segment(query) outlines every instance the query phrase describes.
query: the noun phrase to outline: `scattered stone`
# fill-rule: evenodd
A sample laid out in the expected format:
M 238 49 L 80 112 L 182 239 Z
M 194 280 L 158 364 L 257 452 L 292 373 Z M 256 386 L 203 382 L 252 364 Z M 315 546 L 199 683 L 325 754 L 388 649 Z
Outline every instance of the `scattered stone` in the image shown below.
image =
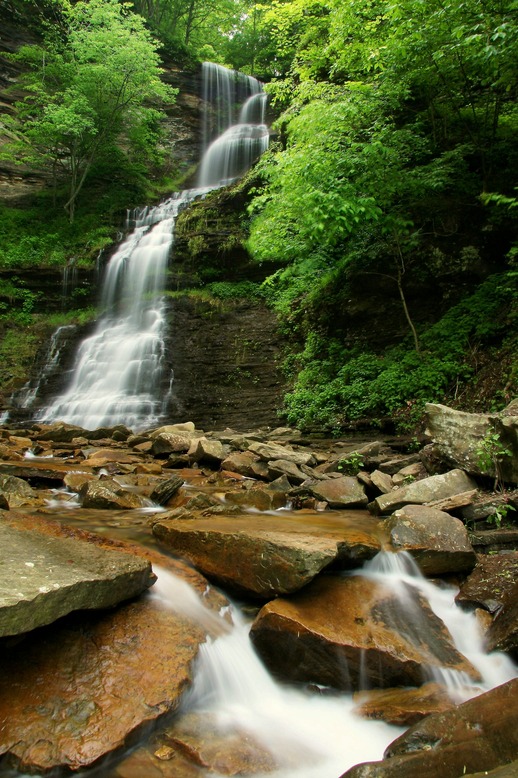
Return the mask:
M 351 508 L 365 506 L 367 505 L 368 500 L 363 487 L 360 483 L 357 478 L 350 476 L 339 476 L 339 477 L 323 481 L 319 481 L 309 486 L 311 492 L 318 500 L 322 500 L 328 503 L 331 508 Z
M 284 475 L 288 478 L 293 485 L 302 484 L 307 479 L 307 475 L 303 473 L 301 469 L 295 464 L 287 460 L 273 460 L 268 463 L 268 476 L 270 480 L 274 480 Z
M 370 480 L 377 490 L 383 494 L 390 492 L 393 488 L 394 484 L 391 476 L 379 470 L 374 470 L 370 475 Z
M 151 586 L 155 579 L 148 561 L 127 552 L 123 544 L 115 548 L 98 536 L 64 526 L 57 522 L 47 522 L 19 514 L 10 518 L 11 514 L 4 514 L 0 520 L 1 575 L 0 590 L 0 636 L 20 634 L 50 623 L 73 610 L 110 607 L 121 601 L 135 596 Z
M 361 691 L 354 694 L 353 699 L 356 704 L 355 712 L 362 717 L 376 720 L 381 719 L 393 725 L 407 727 L 417 722 L 426 716 L 448 710 L 455 706 L 445 688 L 436 683 L 427 683 L 417 689 L 406 689 L 398 688 L 394 689 Z
M 75 438 L 81 436 L 89 439 L 89 435 L 88 431 L 78 426 L 58 422 L 50 425 L 40 425 L 40 431 L 36 433 L 35 438 L 40 441 L 65 442 L 70 442 Z
M 450 511 L 454 511 L 465 506 L 469 506 L 476 498 L 478 491 L 474 489 L 453 496 L 427 503 L 428 506 L 439 510 L 448 512 Z
M 466 528 L 460 520 L 434 508 L 421 505 L 407 505 L 394 513 L 386 522 L 392 548 L 409 551 L 425 575 L 435 575 L 472 570 L 476 563 L 476 556 L 470 542 Z
M 153 437 L 151 444 L 151 453 L 155 456 L 161 456 L 167 454 L 187 454 L 191 445 L 192 440 L 191 437 L 174 432 L 161 432 Z
M 254 473 L 252 469 L 252 464 L 258 460 L 257 455 L 247 451 L 233 451 L 222 461 L 221 465 L 222 469 L 237 473 L 249 477 L 254 477 Z
M 398 456 L 380 463 L 379 469 L 386 474 L 393 475 L 410 466 L 421 464 L 421 459 L 419 451 L 414 453 L 403 456 Z
M 378 515 L 390 513 L 408 504 L 424 504 L 453 496 L 466 491 L 476 489 L 476 485 L 470 477 L 461 470 L 456 469 L 446 473 L 429 477 L 394 490 L 387 494 L 378 497 L 368 505 L 369 510 Z
M 420 775 L 429 778 L 458 778 L 467 774 L 493 769 L 516 760 L 518 753 L 518 679 L 514 679 L 490 691 L 476 697 L 446 712 L 431 715 L 414 725 L 386 749 L 383 761 L 367 763 L 355 766 L 343 774 L 341 778 L 415 778 Z
M 193 439 L 187 453 L 190 459 L 195 462 L 205 462 L 211 465 L 220 466 L 225 457 L 223 446 L 221 442 L 217 440 L 212 440 L 202 437 Z
M 233 505 L 237 505 L 247 509 L 253 509 L 257 511 L 273 511 L 286 506 L 286 493 L 273 489 L 263 488 L 265 489 L 258 488 L 241 491 L 232 491 L 227 493 L 225 498 L 227 502 Z
M 24 505 L 35 504 L 39 500 L 37 492 L 24 480 L 14 476 L 4 475 L 0 475 L 0 490 L 5 496 L 8 502 L 10 508 L 19 507 Z
M 474 522 L 481 521 L 495 515 L 499 509 L 503 508 L 509 510 L 510 501 L 506 495 L 500 494 L 494 494 L 490 495 L 481 495 L 461 508 L 460 514 L 466 522 Z
M 287 680 L 318 683 L 345 690 L 357 689 L 366 680 L 377 687 L 420 686 L 426 667 L 441 667 L 464 671 L 476 679 L 479 675 L 470 664 L 455 648 L 446 628 L 415 589 L 407 591 L 404 602 L 399 602 L 395 593 L 387 587 L 361 576 L 342 577 L 320 576 L 304 589 L 288 598 L 279 598 L 265 604 L 253 624 L 250 635 L 262 659 L 275 674 Z

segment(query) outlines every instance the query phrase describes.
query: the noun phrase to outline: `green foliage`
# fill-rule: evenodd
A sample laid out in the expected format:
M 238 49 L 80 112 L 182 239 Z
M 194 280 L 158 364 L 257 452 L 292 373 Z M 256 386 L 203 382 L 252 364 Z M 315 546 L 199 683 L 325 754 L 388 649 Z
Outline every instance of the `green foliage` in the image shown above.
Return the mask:
M 484 437 L 482 438 L 476 451 L 479 467 L 483 473 L 494 473 L 495 478 L 494 483 L 494 489 L 500 488 L 502 482 L 501 475 L 501 464 L 503 459 L 512 456 L 512 451 L 504 446 L 497 431 L 493 430 L 488 430 Z
M 306 338 L 305 347 L 292 367 L 294 382 L 293 390 L 285 397 L 285 413 L 288 423 L 306 428 L 321 427 L 332 429 L 362 419 L 374 424 L 388 416 L 394 419 L 400 431 L 412 432 L 420 423 L 425 402 L 441 401 L 459 385 L 473 377 L 473 369 L 468 358 L 475 344 L 486 343 L 505 332 L 508 326 L 509 289 L 503 276 L 489 278 L 473 295 L 452 308 L 444 317 L 421 333 L 422 350 L 418 354 L 405 342 L 380 354 L 345 348 L 340 341 L 312 332 Z
M 17 114 L 4 120 L 16 139 L 2 151 L 16 161 L 48 170 L 56 186 L 62 181 L 66 182 L 65 208 L 73 222 L 77 197 L 98 158 L 123 150 L 130 160 L 136 154 L 141 160 L 156 155 L 160 114 L 150 101 L 172 101 L 175 92 L 161 81 L 157 47 L 142 19 L 116 0 L 93 0 L 71 4 L 65 1 L 58 3 L 61 26 L 48 28 L 42 45 L 24 45 L 11 57 L 25 66 L 21 80 L 27 96 L 16 104 Z
M 215 282 L 207 284 L 205 288 L 208 292 L 216 298 L 224 300 L 229 299 L 234 299 L 245 298 L 254 300 L 261 299 L 262 295 L 261 285 L 250 281 L 242 281 L 240 282 Z
M 337 467 L 339 471 L 346 475 L 354 476 L 364 467 L 364 460 L 362 455 L 358 452 L 353 452 L 349 455 L 339 460 Z

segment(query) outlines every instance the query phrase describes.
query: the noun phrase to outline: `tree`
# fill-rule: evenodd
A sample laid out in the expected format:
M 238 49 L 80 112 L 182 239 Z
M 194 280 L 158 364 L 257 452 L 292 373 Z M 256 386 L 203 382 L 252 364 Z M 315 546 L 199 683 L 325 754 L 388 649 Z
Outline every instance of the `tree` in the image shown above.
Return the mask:
M 174 99 L 175 91 L 161 82 L 157 45 L 146 28 L 143 19 L 131 11 L 128 4 L 120 4 L 115 0 L 83 0 L 73 5 L 64 0 L 54 5 L 59 6 L 61 26 L 49 28 L 42 45 L 25 46 L 14 56 L 28 68 L 22 80 L 27 96 L 16 105 L 17 112 L 10 124 L 18 139 L 8 151 L 15 159 L 50 169 L 56 184 L 65 179 L 68 191 L 64 207 L 73 222 L 77 198 L 95 161 L 112 146 L 130 155 L 136 147 L 144 156 L 156 149 L 158 121 L 161 115 L 156 105 Z

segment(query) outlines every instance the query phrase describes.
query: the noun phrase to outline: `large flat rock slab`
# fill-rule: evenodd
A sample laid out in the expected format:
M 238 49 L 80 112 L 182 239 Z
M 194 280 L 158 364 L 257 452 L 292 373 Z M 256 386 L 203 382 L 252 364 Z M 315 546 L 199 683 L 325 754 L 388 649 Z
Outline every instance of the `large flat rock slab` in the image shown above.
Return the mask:
M 141 593 L 156 580 L 148 560 L 108 543 L 91 533 L 66 527 L 57 522 L 50 522 L 17 514 L 0 512 L 0 636 L 10 636 L 26 632 L 50 623 L 75 610 L 108 608 Z
M 206 632 L 185 615 L 177 613 L 152 590 L 141 597 L 102 614 L 90 612 L 70 615 L 55 625 L 43 628 L 11 648 L 4 645 L 0 650 L 1 672 L 0 680 L 0 770 L 13 764 L 21 771 L 41 774 L 60 768 L 81 769 L 117 749 L 132 743 L 142 729 L 163 716 L 175 711 L 192 680 L 192 666 L 200 644 L 206 640 Z M 208 591 L 207 581 L 194 571 L 187 569 L 185 578 L 199 591 Z M 178 577 L 186 566 L 176 562 L 173 570 Z M 202 600 L 209 605 L 210 595 Z M 220 604 L 217 597 L 214 604 L 218 608 Z
M 463 470 L 455 469 L 446 473 L 428 477 L 393 490 L 374 499 L 368 506 L 373 513 L 381 515 L 386 515 L 406 505 L 413 504 L 427 504 L 455 496 L 476 489 L 476 484 Z
M 294 681 L 319 683 L 348 691 L 368 682 L 376 687 L 420 686 L 430 668 L 445 668 L 479 677 L 473 667 L 456 649 L 446 627 L 415 589 L 406 588 L 403 599 L 390 587 L 358 575 L 344 577 L 327 575 L 319 577 L 304 589 L 288 598 L 279 598 L 268 603 L 262 608 L 252 626 L 251 637 L 259 653 L 269 668 L 280 677 Z
M 154 524 L 153 532 L 164 545 L 176 554 L 189 560 L 205 575 L 236 592 L 266 599 L 279 595 L 296 591 L 306 585 L 321 571 L 333 563 L 344 567 L 357 565 L 363 560 L 371 558 L 380 550 L 381 544 L 378 533 L 378 521 L 363 512 L 350 511 L 341 513 L 308 513 L 295 517 L 263 515 L 259 518 L 255 515 L 185 519 L 165 519 Z

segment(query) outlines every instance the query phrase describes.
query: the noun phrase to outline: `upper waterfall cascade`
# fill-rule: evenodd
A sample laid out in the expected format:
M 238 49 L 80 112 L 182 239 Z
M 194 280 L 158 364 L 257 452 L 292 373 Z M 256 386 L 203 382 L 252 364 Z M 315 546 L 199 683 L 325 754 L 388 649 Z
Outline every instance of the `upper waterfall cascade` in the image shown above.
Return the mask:
M 39 420 L 48 422 L 59 420 L 89 429 L 107 425 L 123 424 L 135 428 L 144 428 L 158 423 L 164 417 L 171 395 L 163 386 L 172 385 L 173 374 L 165 354 L 165 338 L 167 331 L 165 297 L 166 274 L 174 239 L 175 220 L 180 210 L 197 198 L 228 183 L 243 174 L 268 146 L 268 131 L 264 121 L 266 97 L 259 82 L 254 78 L 211 63 L 203 63 L 203 135 L 204 153 L 199 167 L 198 187 L 177 193 L 156 207 L 145 207 L 128 214 L 127 228 L 133 228 L 107 262 L 101 289 L 101 316 L 93 333 L 80 344 L 66 389 L 39 416 Z M 33 407 L 38 391 L 37 385 L 21 392 L 18 404 L 25 408 Z

